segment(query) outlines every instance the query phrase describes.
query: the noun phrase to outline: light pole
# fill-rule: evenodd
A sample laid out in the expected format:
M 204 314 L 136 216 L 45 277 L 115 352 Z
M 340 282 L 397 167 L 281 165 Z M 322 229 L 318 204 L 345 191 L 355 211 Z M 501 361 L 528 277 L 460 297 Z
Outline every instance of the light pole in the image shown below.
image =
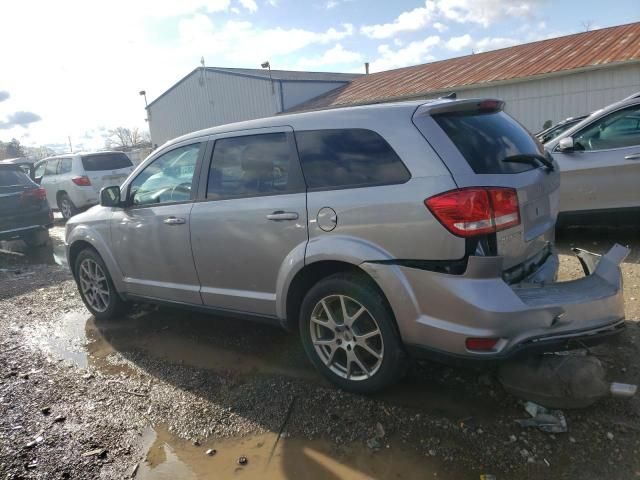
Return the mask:
M 262 69 L 267 68 L 268 70 L 269 76 L 271 84 L 272 94 L 275 94 L 275 90 L 271 73 L 270 62 L 268 61 L 265 62 L 261 64 Z
M 146 116 L 145 121 L 148 122 L 149 120 L 149 115 L 147 99 L 145 90 L 141 90 L 138 94 L 144 97 L 145 105 Z

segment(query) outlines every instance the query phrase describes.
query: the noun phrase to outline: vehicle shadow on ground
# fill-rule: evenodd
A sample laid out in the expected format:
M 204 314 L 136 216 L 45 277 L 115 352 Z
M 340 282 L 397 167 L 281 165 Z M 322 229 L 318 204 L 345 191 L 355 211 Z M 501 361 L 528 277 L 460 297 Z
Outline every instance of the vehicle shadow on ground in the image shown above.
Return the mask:
M 629 263 L 640 264 L 640 226 L 636 227 L 618 227 L 576 226 L 574 227 L 565 227 L 557 229 L 556 234 L 556 248 L 560 254 L 573 255 L 571 249 L 575 247 L 601 254 L 606 253 L 613 245 L 617 243 L 630 248 L 630 253 L 624 263 Z
M 317 373 L 307 359 L 296 334 L 286 332 L 278 328 L 240 320 L 216 317 L 166 308 L 150 307 L 129 317 L 109 322 L 99 322 L 88 316 L 85 328 L 91 354 L 89 361 L 91 367 L 104 370 L 111 368 L 104 360 L 112 352 L 118 352 L 148 374 L 172 385 L 236 412 L 246 399 L 223 395 L 206 383 L 211 371 L 232 378 L 239 393 L 248 384 L 269 385 L 270 380 L 277 377 L 294 380 L 299 397 L 287 423 L 306 422 L 307 400 L 319 395 L 331 395 L 337 389 Z M 383 392 L 368 397 L 387 407 L 401 407 L 417 413 L 458 421 L 489 422 L 512 410 L 512 399 L 505 401 L 505 393 L 483 372 L 448 367 L 430 363 L 411 364 L 405 378 Z M 312 443 L 285 441 L 279 447 L 278 461 L 287 478 L 344 478 L 336 472 L 349 472 L 349 478 L 364 478 L 373 472 L 367 470 L 379 460 L 365 459 L 373 453 L 364 446 L 367 433 L 361 439 L 362 449 L 347 456 L 336 456 L 328 451 L 314 451 Z M 275 392 L 266 402 L 280 406 L 272 416 L 265 415 L 268 405 L 255 405 L 241 408 L 241 414 L 273 433 L 275 440 L 285 421 L 291 398 Z M 387 462 L 398 463 L 388 474 L 398 478 L 424 478 L 425 471 L 442 472 L 435 458 L 416 457 L 407 452 L 384 453 Z M 340 407 L 331 422 L 331 429 L 346 428 L 340 423 L 351 415 L 349 402 L 358 405 L 358 395 L 344 394 L 348 404 Z M 188 370 L 187 374 L 180 374 L 168 365 L 175 365 Z M 341 465 L 327 465 L 328 459 Z M 328 411 L 336 406 L 327 404 Z M 377 478 L 389 478 L 378 474 Z

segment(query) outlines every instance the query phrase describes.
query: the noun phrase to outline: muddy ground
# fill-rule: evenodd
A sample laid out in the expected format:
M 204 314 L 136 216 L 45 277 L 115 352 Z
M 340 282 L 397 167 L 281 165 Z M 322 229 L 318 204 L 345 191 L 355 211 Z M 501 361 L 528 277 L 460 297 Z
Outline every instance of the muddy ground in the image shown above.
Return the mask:
M 625 479 L 640 478 L 640 399 L 606 399 L 585 410 L 566 411 L 569 433 L 552 435 L 519 427 L 513 420 L 527 416 L 519 400 L 504 392 L 491 371 L 475 371 L 427 363 L 413 364 L 405 378 L 386 392 L 370 397 L 347 394 L 324 381 L 310 366 L 295 336 L 271 327 L 164 308 L 138 306 L 130 316 L 111 322 L 97 322 L 88 314 L 64 265 L 63 225 L 52 229 L 52 246 L 29 252 L 18 242 L 0 245 L 0 372 L 0 479 L 104 479 L 343 478 L 419 479 L 479 479 L 481 474 L 493 474 L 499 479 Z M 573 229 L 559 233 L 563 280 L 582 275 L 578 262 L 569 256 L 571 245 L 601 252 L 617 240 L 634 249 L 623 266 L 628 328 L 616 341 L 592 349 L 607 367 L 609 379 L 640 384 L 640 231 Z

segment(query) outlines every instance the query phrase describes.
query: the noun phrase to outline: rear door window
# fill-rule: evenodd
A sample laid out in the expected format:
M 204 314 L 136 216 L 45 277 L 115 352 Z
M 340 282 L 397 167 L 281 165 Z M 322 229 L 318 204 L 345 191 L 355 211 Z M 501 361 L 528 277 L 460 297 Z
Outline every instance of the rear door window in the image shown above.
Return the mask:
M 529 164 L 504 162 L 505 158 L 517 155 L 540 155 L 544 153 L 540 144 L 515 120 L 503 111 L 486 113 L 474 112 L 451 112 L 433 115 L 433 119 L 444 131 L 476 174 L 506 174 L 519 173 L 537 168 L 535 164 Z
M 72 166 L 72 159 L 70 158 L 64 158 L 60 160 L 60 163 L 58 168 L 58 172 L 59 174 L 63 174 L 71 172 Z
M 59 159 L 50 159 L 52 160 L 48 160 L 46 166 L 44 174 L 45 176 L 49 176 L 56 175 L 57 173 L 58 166 L 59 162 Z
M 18 186 L 22 186 L 29 185 L 33 183 L 25 172 L 21 169 L 17 167 L 13 168 L 0 167 L 0 187 Z
M 376 132 L 364 129 L 328 129 L 322 130 L 296 131 L 295 135 L 302 168 L 309 189 L 324 189 L 358 187 L 404 183 L 410 179 L 410 173 L 390 145 Z
M 131 167 L 134 165 L 126 154 L 122 153 L 101 153 L 82 157 L 82 163 L 85 171 L 97 171 L 116 170 Z
M 273 133 L 233 137 L 219 139 L 215 142 L 212 162 L 208 177 L 207 198 L 212 199 L 219 199 L 292 193 L 299 190 L 299 177 L 292 168 L 293 162 L 292 149 L 286 132 Z

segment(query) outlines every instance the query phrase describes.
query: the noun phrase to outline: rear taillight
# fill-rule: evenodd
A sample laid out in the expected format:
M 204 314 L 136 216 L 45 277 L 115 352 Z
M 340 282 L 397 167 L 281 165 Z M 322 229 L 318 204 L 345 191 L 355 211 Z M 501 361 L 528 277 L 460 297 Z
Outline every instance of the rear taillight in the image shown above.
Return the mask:
M 72 178 L 72 182 L 77 185 L 80 186 L 91 186 L 91 182 L 89 178 L 86 176 L 77 176 Z
M 517 193 L 514 189 L 497 187 L 473 187 L 450 191 L 425 200 L 425 205 L 442 224 L 450 231 L 456 235 L 466 237 L 496 232 L 519 224 L 520 220 Z
M 46 199 L 46 192 L 44 188 L 37 188 L 35 189 L 25 190 L 22 194 L 22 199 L 25 200 L 31 199 L 34 200 L 41 200 Z

